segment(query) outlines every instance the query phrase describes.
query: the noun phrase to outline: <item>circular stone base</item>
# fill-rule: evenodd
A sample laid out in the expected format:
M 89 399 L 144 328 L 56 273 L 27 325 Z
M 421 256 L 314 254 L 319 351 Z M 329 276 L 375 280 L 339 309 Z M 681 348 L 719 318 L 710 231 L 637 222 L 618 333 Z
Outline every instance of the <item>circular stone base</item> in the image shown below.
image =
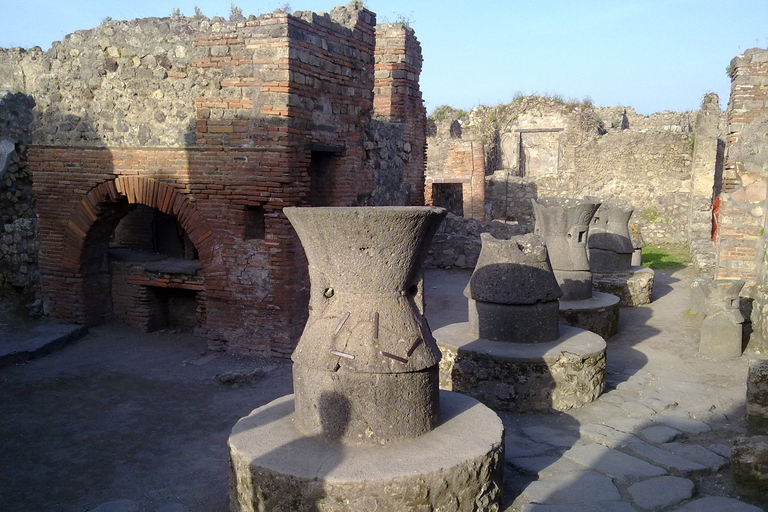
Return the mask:
M 590 299 L 574 301 L 566 301 L 560 300 L 560 323 L 590 331 L 599 335 L 604 339 L 608 339 L 618 331 L 618 324 L 620 308 L 620 301 L 618 297 L 607 293 L 593 292 Z
M 519 412 L 545 412 L 553 410 L 562 411 L 580 407 L 595 400 L 603 392 L 605 381 L 605 341 L 594 333 L 561 324 L 559 339 L 552 342 L 533 344 L 502 342 L 479 339 L 469 336 L 469 323 L 457 323 L 440 328 L 433 333 L 443 354 L 440 364 L 440 387 L 469 395 L 495 409 Z
M 468 512 L 478 510 L 498 511 L 501 503 L 503 461 L 503 425 L 495 413 L 472 398 L 441 390 L 439 423 L 435 429 L 416 438 L 380 446 L 353 447 L 301 435 L 293 425 L 294 395 L 287 395 L 257 409 L 236 423 L 229 438 L 231 469 L 231 510 L 237 512 L 264 510 L 299 512 L 401 510 Z
M 639 266 L 632 266 L 629 270 L 618 272 L 593 272 L 593 288 L 598 291 L 615 295 L 619 297 L 621 306 L 630 307 L 635 307 L 644 305 L 650 303 L 652 299 L 652 291 L 654 279 L 654 271 L 650 268 Z

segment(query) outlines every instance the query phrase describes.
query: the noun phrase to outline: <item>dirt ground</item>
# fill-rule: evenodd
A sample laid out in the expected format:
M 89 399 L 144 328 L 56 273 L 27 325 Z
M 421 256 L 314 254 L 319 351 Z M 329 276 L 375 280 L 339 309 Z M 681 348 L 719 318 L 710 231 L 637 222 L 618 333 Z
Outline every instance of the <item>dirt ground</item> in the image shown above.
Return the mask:
M 97 512 L 223 512 L 229 509 L 229 476 L 227 438 L 234 423 L 254 409 L 292 391 L 289 360 L 256 360 L 207 351 L 204 341 L 190 334 L 174 332 L 139 333 L 118 323 L 92 328 L 90 334 L 60 350 L 33 361 L 0 369 L 0 512 L 58 511 Z M 696 324 L 691 318 L 680 315 L 686 306 L 669 307 L 661 300 L 656 307 L 623 308 L 620 335 L 609 342 L 609 379 L 642 369 L 656 376 L 708 372 L 721 381 L 722 399 L 733 406 L 728 413 L 737 424 L 722 435 L 727 437 L 739 433 L 748 360 L 713 364 L 696 357 Z M 460 293 L 469 274 L 462 272 L 430 272 L 426 281 L 427 316 L 433 330 L 448 323 L 467 321 L 466 300 Z M 687 299 L 686 286 L 690 270 L 657 273 L 656 299 L 679 292 L 674 304 Z M 542 422 L 584 422 L 584 412 L 571 415 L 546 415 Z M 731 493 L 727 472 L 705 481 L 721 487 L 714 494 Z M 502 414 L 510 430 L 516 422 L 539 421 L 533 416 L 522 418 Z M 513 491 L 520 482 L 512 478 L 506 488 Z

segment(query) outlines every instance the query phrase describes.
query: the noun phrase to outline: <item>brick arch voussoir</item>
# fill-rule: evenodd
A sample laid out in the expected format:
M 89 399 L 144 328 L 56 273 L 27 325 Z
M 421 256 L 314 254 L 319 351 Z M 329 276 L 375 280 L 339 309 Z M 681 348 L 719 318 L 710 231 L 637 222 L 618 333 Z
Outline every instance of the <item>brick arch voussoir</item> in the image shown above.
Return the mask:
M 115 179 L 101 183 L 89 191 L 84 198 L 76 207 L 69 219 L 65 229 L 62 262 L 64 267 L 76 271 L 80 269 L 80 262 L 89 230 L 99 217 L 97 210 L 98 204 L 107 201 L 116 201 L 122 196 L 126 197 L 130 204 L 142 204 L 175 216 L 197 249 L 204 271 L 211 265 L 213 257 L 213 240 L 212 231 L 203 217 L 191 201 L 183 194 L 172 187 L 150 178 L 138 177 L 119 177 Z

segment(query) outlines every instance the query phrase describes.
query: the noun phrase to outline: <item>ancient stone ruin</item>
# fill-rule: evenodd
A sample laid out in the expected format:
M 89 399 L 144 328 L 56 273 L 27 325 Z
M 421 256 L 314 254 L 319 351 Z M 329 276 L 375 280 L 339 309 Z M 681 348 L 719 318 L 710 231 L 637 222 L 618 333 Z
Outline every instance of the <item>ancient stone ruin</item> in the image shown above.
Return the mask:
M 535 226 L 535 233 L 540 234 L 546 243 L 555 277 L 563 293 L 559 303 L 561 323 L 589 330 L 607 339 L 617 332 L 620 305 L 618 297 L 605 293 L 593 291 L 593 282 L 587 246 L 590 224 L 595 213 L 601 204 L 589 199 L 568 199 L 548 197 L 533 200 L 536 221 Z
M 600 200 L 600 206 L 593 217 L 589 230 L 588 245 L 589 263 L 593 278 L 593 286 L 595 290 L 617 296 L 622 306 L 639 306 L 651 302 L 654 276 L 653 270 L 633 262 L 636 250 L 635 245 L 641 245 L 642 241 L 633 242 L 629 224 L 634 209 L 628 202 L 615 199 Z
M 746 283 L 741 280 L 717 280 L 697 279 L 692 290 L 692 296 L 697 304 L 694 310 L 705 315 L 701 325 L 701 340 L 699 352 L 702 356 L 718 359 L 739 357 L 742 353 L 744 333 L 743 324 L 745 320 L 740 310 L 739 293 Z
M 285 510 L 300 512 L 342 510 L 392 510 L 499 511 L 503 457 L 503 426 L 496 414 L 468 396 L 438 391 L 438 362 L 441 356 L 423 316 L 421 264 L 432 236 L 445 211 L 426 207 L 286 208 L 285 212 L 305 246 L 311 281 L 311 313 L 293 357 L 294 393 L 257 409 L 236 424 L 229 439 L 232 468 L 232 511 Z
M 482 235 L 482 252 L 465 292 L 468 299 L 469 322 L 451 324 L 436 330 L 434 334 L 444 357 L 440 364 L 441 387 L 469 395 L 496 409 L 520 412 L 562 410 L 579 407 L 596 399 L 604 389 L 606 344 L 602 338 L 592 332 L 560 324 L 558 299 L 562 294 L 551 268 L 546 248 L 541 237 L 531 234 L 500 241 L 487 234 Z
M 399 24 L 377 25 L 374 12 L 346 5 L 325 13 L 279 11 L 238 21 L 200 16 L 113 21 L 68 36 L 48 50 L 0 50 L 0 90 L 14 91 L 0 96 L 1 136 L 10 137 L 20 161 L 4 169 L 0 205 L 14 204 L 12 218 L 3 218 L 0 270 L 4 290 L 25 289 L 24 303 L 65 321 L 93 325 L 113 318 L 145 331 L 167 328 L 193 329 L 215 348 L 260 355 L 287 357 L 293 350 L 307 315 L 307 279 L 301 250 L 282 209 L 292 205 L 423 205 L 425 111 L 418 85 L 422 53 L 412 29 Z M 31 203 L 32 175 L 37 202 Z

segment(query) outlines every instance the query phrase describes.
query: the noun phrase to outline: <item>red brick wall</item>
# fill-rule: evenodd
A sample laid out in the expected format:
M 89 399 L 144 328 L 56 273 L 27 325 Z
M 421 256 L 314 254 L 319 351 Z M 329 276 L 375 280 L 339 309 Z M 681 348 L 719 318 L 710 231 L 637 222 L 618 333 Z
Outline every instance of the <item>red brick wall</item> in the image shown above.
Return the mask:
M 462 183 L 464 217 L 485 220 L 485 173 L 484 162 L 485 158 L 483 146 L 480 141 L 467 141 L 456 139 L 441 142 L 435 139 L 430 139 L 430 157 L 440 161 L 438 165 L 429 165 L 434 171 L 428 174 L 425 181 L 425 204 L 433 205 L 432 189 L 434 183 Z
M 411 186 L 411 205 L 424 205 L 424 177 L 426 170 L 426 112 L 419 86 L 419 79 L 422 66 L 421 47 L 412 29 L 400 23 L 377 25 L 376 30 L 374 103 L 374 114 L 385 121 L 402 123 L 404 128 L 404 138 L 412 147 L 411 159 L 404 167 L 404 180 Z
M 765 220 L 768 179 L 761 171 L 746 163 L 739 156 L 739 145 L 753 124 L 768 113 L 768 50 L 752 49 L 733 59 L 731 66 L 731 91 L 727 115 L 726 155 L 723 176 L 723 188 L 721 194 L 716 236 L 717 258 L 716 278 L 742 278 L 752 282 L 756 277 L 759 265 L 758 250 Z
M 368 10 L 348 8 L 339 15 L 273 13 L 250 21 L 222 24 L 221 32 L 199 33 L 194 39 L 194 65 L 178 75 L 196 74 L 219 83 L 194 100 L 196 120 L 192 147 L 136 147 L 116 145 L 105 147 L 35 145 L 30 150 L 30 167 L 34 171 L 42 246 L 40 260 L 43 294 L 53 316 L 88 324 L 98 323 L 112 315 L 111 296 L 117 292 L 118 311 L 139 327 L 150 322 L 139 305 L 148 291 L 136 276 L 115 281 L 105 260 L 109 237 L 132 204 L 142 204 L 175 216 L 199 252 L 204 289 L 200 291 L 198 313 L 206 322 L 196 331 L 205 333 L 211 345 L 237 352 L 287 357 L 292 351 L 307 319 L 308 281 L 304 253 L 282 209 L 286 206 L 303 205 L 311 186 L 307 169 L 313 151 L 332 151 L 330 203 L 339 206 L 357 205 L 375 187 L 371 172 L 364 164 L 363 140 L 374 106 L 375 15 Z M 417 158 L 410 163 L 409 177 L 417 191 L 423 190 L 423 139 L 425 116 L 418 85 L 421 51 L 410 30 L 394 33 L 383 54 L 395 56 L 390 94 L 391 117 L 407 124 Z M 246 237 L 246 209 L 264 208 L 264 239 Z M 407 70 L 404 79 L 393 72 Z

